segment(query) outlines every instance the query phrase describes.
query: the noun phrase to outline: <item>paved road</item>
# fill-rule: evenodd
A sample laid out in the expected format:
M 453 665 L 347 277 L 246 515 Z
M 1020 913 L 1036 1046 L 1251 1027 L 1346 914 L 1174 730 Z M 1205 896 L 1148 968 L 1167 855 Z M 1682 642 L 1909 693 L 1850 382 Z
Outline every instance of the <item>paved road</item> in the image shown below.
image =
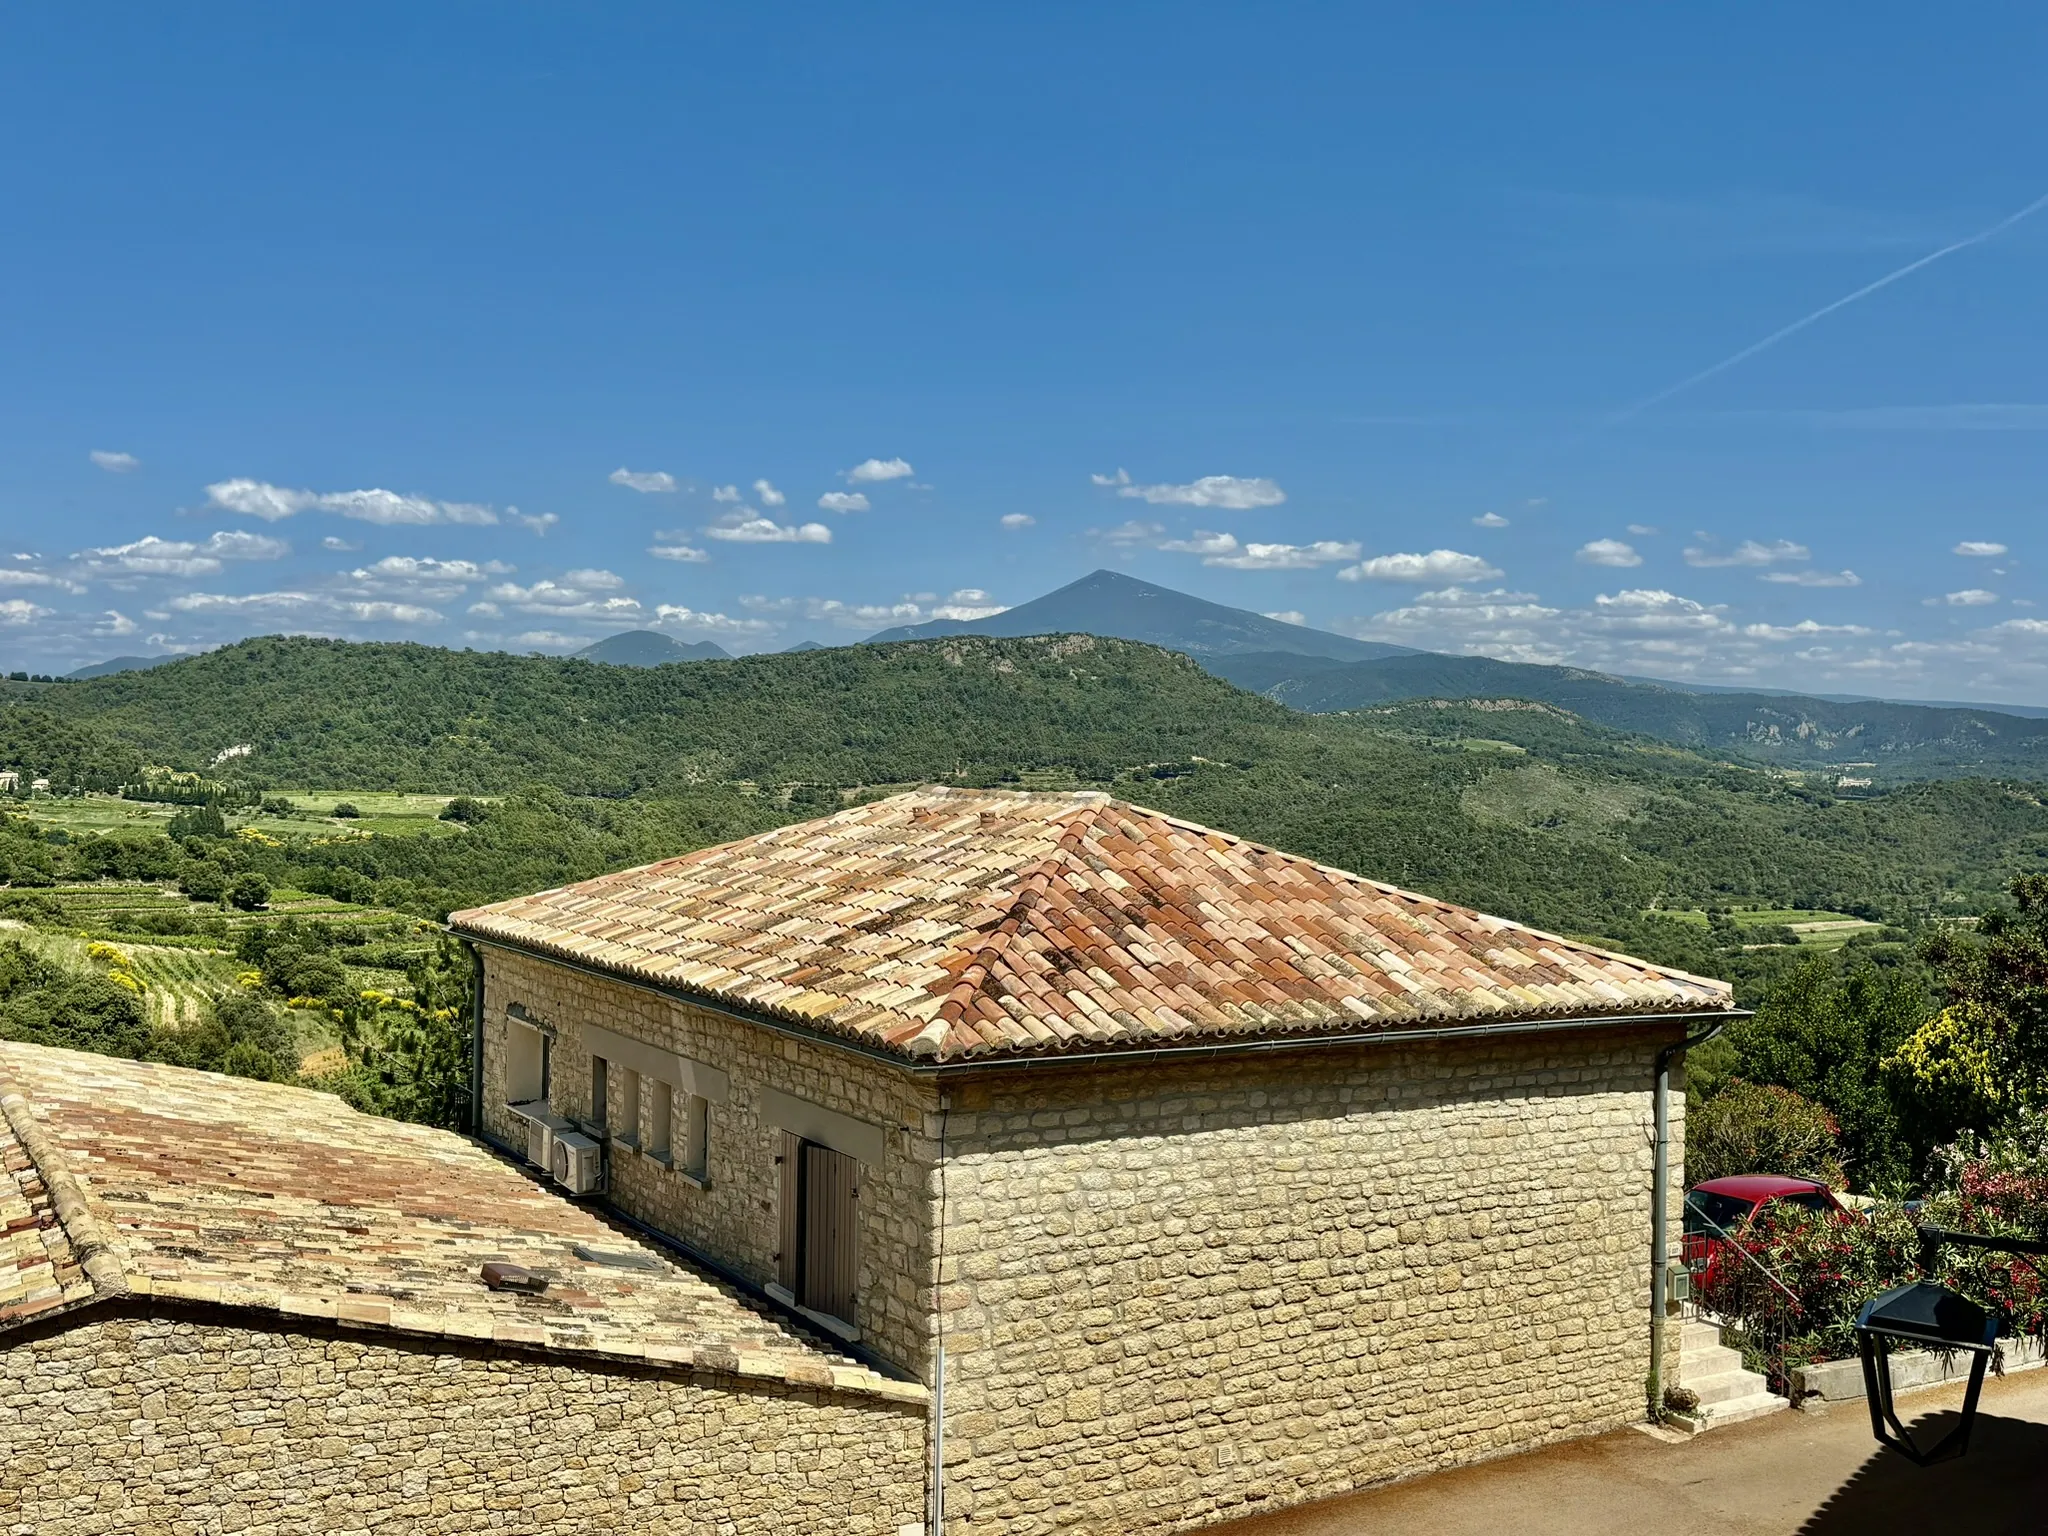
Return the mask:
M 1817 1416 L 1788 1412 L 1733 1426 L 1672 1446 L 1630 1430 L 1214 1528 L 1220 1536 L 1609 1536 L 1988 1536 L 2048 1533 L 2048 1369 L 1987 1381 L 1968 1457 L 1923 1470 L 1873 1443 L 1861 1404 Z M 1900 1403 L 1938 1438 L 1962 1398 L 1959 1386 L 1912 1393 Z

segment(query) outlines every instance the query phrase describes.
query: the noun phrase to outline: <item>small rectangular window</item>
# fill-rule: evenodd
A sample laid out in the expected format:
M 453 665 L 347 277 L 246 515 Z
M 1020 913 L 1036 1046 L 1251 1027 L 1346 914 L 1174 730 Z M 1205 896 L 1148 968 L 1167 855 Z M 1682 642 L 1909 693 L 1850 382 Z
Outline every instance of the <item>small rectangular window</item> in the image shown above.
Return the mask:
M 622 1068 L 616 1138 L 630 1145 L 638 1145 L 640 1134 L 640 1076 L 636 1070 Z
M 601 1131 L 606 1127 L 608 1103 L 608 1062 L 601 1056 L 592 1056 L 591 1061 L 590 1118 L 593 1126 Z
M 683 1171 L 694 1178 L 704 1182 L 708 1177 L 709 1106 L 707 1098 L 692 1095 L 687 1100 L 683 1150 L 681 1166 Z
M 505 1029 L 505 1096 L 508 1103 L 526 1103 L 543 1099 L 546 1093 L 545 1039 L 540 1030 L 515 1020 L 508 1020 Z
M 648 1086 L 649 1108 L 649 1124 L 645 1151 L 656 1158 L 667 1158 L 671 1155 L 672 1139 L 672 1090 L 668 1084 L 650 1079 Z

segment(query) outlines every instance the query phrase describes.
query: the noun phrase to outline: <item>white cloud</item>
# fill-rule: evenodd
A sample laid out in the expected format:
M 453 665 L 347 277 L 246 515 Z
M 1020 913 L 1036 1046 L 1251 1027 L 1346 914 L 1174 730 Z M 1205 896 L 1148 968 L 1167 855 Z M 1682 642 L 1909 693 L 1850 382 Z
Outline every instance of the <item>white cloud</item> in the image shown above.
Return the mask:
M 117 637 L 133 634 L 138 627 L 134 620 L 114 609 L 109 609 L 104 612 L 102 620 L 93 626 L 93 633 L 98 636 L 109 637 Z
M 788 501 L 786 495 L 765 478 L 758 478 L 752 485 L 758 500 L 765 507 L 780 507 Z
M 359 552 L 363 546 L 360 541 L 350 541 L 335 535 L 329 535 L 322 538 L 321 547 L 326 550 L 337 552 Z
M 1725 605 L 1707 605 L 1662 589 L 1627 589 L 1611 595 L 1605 594 L 1595 596 L 1595 623 L 1605 628 L 1641 632 L 1699 631 L 1714 632 L 1733 628 L 1724 616 Z
M 1018 512 L 1003 515 L 999 520 L 1000 526 L 1005 529 L 1016 530 L 1030 527 L 1035 525 L 1036 519 L 1029 514 Z
M 1938 599 L 1926 599 L 1928 605 L 1940 604 L 1949 606 L 1964 607 L 1986 606 L 1998 603 L 1998 594 L 1987 590 L 1973 588 L 1948 593 Z
M 274 522 L 313 509 L 385 526 L 472 525 L 494 525 L 499 517 L 490 507 L 475 503 L 438 501 L 415 495 L 403 495 L 378 488 L 328 493 L 291 489 L 239 477 L 206 486 L 211 504 L 229 511 Z
M 737 504 L 745 500 L 737 485 L 729 484 L 722 486 L 714 487 L 711 493 L 713 502 L 725 504 Z
M 747 543 L 831 543 L 831 530 L 824 524 L 813 522 L 796 525 L 780 525 L 765 516 L 736 512 L 703 529 L 706 536 L 725 541 Z
M 289 591 L 242 594 L 190 593 L 173 598 L 165 606 L 180 613 L 226 614 L 288 619 L 309 617 L 409 624 L 432 624 L 442 622 L 443 615 L 429 607 L 405 603 L 341 598 L 329 594 Z
M 1861 585 L 1861 579 L 1853 571 L 1844 569 L 1838 573 L 1814 570 L 1790 571 L 1769 571 L 1760 575 L 1759 581 L 1811 588 L 1853 588 Z
M 1225 475 L 1204 476 L 1184 484 L 1158 484 L 1144 485 L 1128 483 L 1128 477 L 1120 470 L 1116 479 L 1093 475 L 1096 484 L 1115 484 L 1119 496 L 1142 500 L 1153 505 L 1177 505 L 1220 510 L 1249 510 L 1278 505 L 1287 500 L 1284 491 L 1271 479 L 1259 477 L 1248 478 Z
M 1358 557 L 1361 548 L 1356 542 L 1319 541 L 1306 545 L 1255 542 L 1244 545 L 1240 552 L 1211 554 L 1203 560 L 1205 565 L 1242 570 L 1309 569 Z
M 1640 537 L 1648 537 L 1657 536 L 1661 530 L 1655 526 L 1637 523 L 1627 524 L 1626 530 L 1629 534 Z
M 74 570 L 87 577 L 160 576 L 187 577 L 216 574 L 227 560 L 275 560 L 291 552 L 289 543 L 281 539 L 238 530 L 221 530 L 202 542 L 163 539 L 153 535 L 122 545 L 89 548 L 73 554 Z
M 1968 557 L 1991 558 L 2002 556 L 2008 552 L 2008 548 L 2005 544 L 1985 541 L 1967 540 L 1955 545 L 1952 551 L 1956 555 Z
M 141 467 L 141 461 L 129 452 L 94 450 L 88 456 L 92 463 L 106 472 L 117 474 L 132 473 Z
M 1306 626 L 1306 617 L 1300 610 L 1285 610 L 1266 613 L 1262 616 L 1284 623 L 1300 626 Z
M 515 506 L 508 506 L 506 510 L 506 519 L 513 524 L 527 528 L 537 536 L 545 536 L 546 532 L 560 521 L 559 517 L 556 513 L 524 514 Z
M 1151 545 L 1165 533 L 1164 525 L 1154 522 L 1131 520 L 1108 530 L 1091 530 L 1091 535 L 1109 544 L 1119 546 Z
M 431 557 L 390 556 L 350 572 L 351 579 L 360 584 L 362 594 L 398 595 L 429 601 L 449 601 L 460 597 L 468 585 L 510 574 L 516 567 L 495 560 L 481 563 L 465 560 L 444 560 Z
M 1233 534 L 1208 532 L 1198 530 L 1191 539 L 1173 540 L 1161 542 L 1156 547 L 1165 552 L 1185 553 L 1206 556 L 1234 555 L 1240 548 L 1239 542 Z
M 53 615 L 54 611 L 23 599 L 16 598 L 0 600 L 0 624 L 22 626 Z
M 1126 470 L 1120 468 L 1112 475 L 1091 473 L 1090 478 L 1092 483 L 1099 487 L 1128 486 L 1131 482 L 1131 478 Z
M 1347 581 L 1372 580 L 1424 583 L 1436 581 L 1456 583 L 1498 579 L 1503 573 L 1482 558 L 1448 549 L 1439 549 L 1426 553 L 1398 553 L 1373 557 L 1337 572 L 1339 578 Z
M 1579 562 L 1598 566 L 1624 568 L 1641 566 L 1642 558 L 1633 547 L 1620 540 L 1604 538 L 1588 542 L 1577 551 L 1576 558 Z
M 1735 567 L 1762 567 L 1783 563 L 1804 561 L 1810 558 L 1810 551 L 1806 546 L 1782 538 L 1767 543 L 1746 539 L 1731 552 L 1723 553 L 1711 547 L 1688 547 L 1683 552 L 1686 563 L 1698 568 Z
M 910 477 L 914 472 L 913 467 L 900 457 L 886 460 L 870 458 L 843 472 L 843 477 L 851 484 L 881 483 Z
M 858 492 L 835 492 L 826 492 L 818 497 L 817 504 L 821 509 L 839 513 L 849 513 L 870 510 L 870 502 L 866 495 Z
M 679 542 L 649 545 L 647 553 L 659 559 L 687 563 L 707 563 L 711 558 L 705 550 Z
M 46 587 L 77 593 L 83 592 L 85 588 L 74 582 L 40 570 L 18 567 L 0 567 L 0 587 Z
M 580 648 L 589 643 L 587 637 L 570 635 L 554 630 L 539 629 L 522 632 L 511 636 L 511 643 L 538 649 L 559 649 Z M 472 634 L 469 638 L 486 639 L 491 637 Z
M 644 494 L 659 494 L 674 493 L 678 488 L 678 483 L 672 474 L 662 471 L 633 471 L 623 466 L 611 472 L 608 478 L 611 483 Z
M 603 621 L 608 623 L 637 622 L 643 615 L 642 605 L 632 597 L 600 594 L 614 593 L 624 585 L 623 579 L 606 569 L 584 569 L 564 572 L 560 580 L 544 579 L 528 585 L 502 583 L 489 589 L 484 600 L 471 606 L 469 612 L 495 618 L 502 610 L 500 606 L 557 620 Z
M 705 612 L 678 605 L 664 604 L 657 608 L 655 618 L 656 626 L 691 633 L 741 636 L 773 634 L 777 626 L 767 621 L 735 618 L 720 612 Z
M 1470 520 L 1474 526 L 1485 528 L 1502 528 L 1510 525 L 1510 520 L 1496 512 L 1489 511 Z
M 1776 641 L 1807 640 L 1826 635 L 1868 636 L 1876 632 L 1867 626 L 1855 625 L 1828 625 L 1809 619 L 1789 626 L 1776 626 L 1765 623 L 1753 623 L 1743 627 L 1742 632 L 1747 637 Z

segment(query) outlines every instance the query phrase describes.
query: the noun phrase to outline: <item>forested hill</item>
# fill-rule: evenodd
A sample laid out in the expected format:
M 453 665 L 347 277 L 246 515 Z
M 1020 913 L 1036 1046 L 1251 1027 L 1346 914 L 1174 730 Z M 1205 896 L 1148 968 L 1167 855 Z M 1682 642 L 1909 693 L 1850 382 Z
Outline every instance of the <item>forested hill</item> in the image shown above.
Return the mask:
M 178 768 L 204 770 L 227 748 L 251 746 L 235 770 L 263 782 L 409 790 L 494 792 L 540 781 L 574 794 L 621 796 L 660 787 L 735 780 L 856 785 L 944 778 L 986 779 L 1010 770 L 1065 769 L 1084 779 L 1104 779 L 1133 764 L 1228 756 L 1248 737 L 1311 737 L 1327 728 L 1207 675 L 1185 657 L 1137 643 L 1082 637 L 1022 640 L 954 639 L 884 647 L 862 646 L 641 669 L 501 653 L 276 637 L 254 639 L 159 668 L 42 690 L 32 707 Z
M 1897 780 L 1961 773 L 2048 777 L 2048 719 L 2021 717 L 1990 708 L 1931 706 L 1870 700 L 1839 702 L 1804 696 L 1726 692 L 1698 693 L 1568 667 L 1502 662 L 1491 658 L 1422 654 L 1347 662 L 1270 652 L 1209 658 L 1204 663 L 1222 677 L 1299 710 L 1320 713 L 1355 711 L 1410 698 L 1518 698 L 1556 705 L 1602 726 L 1645 734 L 1689 748 L 1791 767 L 1827 768 Z
M 507 797 L 482 825 L 459 838 L 326 840 L 295 854 L 404 884 L 404 903 L 438 909 L 552 884 L 839 805 L 846 796 L 923 782 L 1106 788 L 1123 797 L 1371 875 L 1563 931 L 1600 933 L 1633 945 L 1646 908 L 1750 904 L 1852 911 L 1879 918 L 1981 910 L 2014 871 L 2048 861 L 2048 813 L 2035 786 L 1981 780 L 1920 784 L 1861 800 L 1593 726 L 1544 706 L 1396 705 L 1350 717 L 1305 715 L 1228 686 L 1181 656 L 1135 643 L 1072 636 L 1030 639 L 953 638 L 634 670 L 559 659 L 296 639 L 259 639 L 150 671 L 3 696 L 0 736 L 18 767 L 59 751 L 76 760 L 206 769 L 225 748 L 251 746 L 218 770 L 262 785 L 484 792 Z

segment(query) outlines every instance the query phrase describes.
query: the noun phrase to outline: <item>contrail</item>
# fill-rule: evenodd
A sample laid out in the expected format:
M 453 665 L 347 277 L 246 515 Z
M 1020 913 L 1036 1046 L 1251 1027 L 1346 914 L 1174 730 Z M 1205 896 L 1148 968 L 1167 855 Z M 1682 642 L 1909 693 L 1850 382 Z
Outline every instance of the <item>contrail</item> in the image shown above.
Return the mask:
M 1924 256 L 1816 310 L 1722 360 L 1627 407 L 1602 423 L 1602 429 L 1615 426 L 1666 400 L 1749 359 L 1833 313 L 1856 302 L 1948 256 L 1984 242 L 2048 206 L 2048 194 L 1978 232 Z

